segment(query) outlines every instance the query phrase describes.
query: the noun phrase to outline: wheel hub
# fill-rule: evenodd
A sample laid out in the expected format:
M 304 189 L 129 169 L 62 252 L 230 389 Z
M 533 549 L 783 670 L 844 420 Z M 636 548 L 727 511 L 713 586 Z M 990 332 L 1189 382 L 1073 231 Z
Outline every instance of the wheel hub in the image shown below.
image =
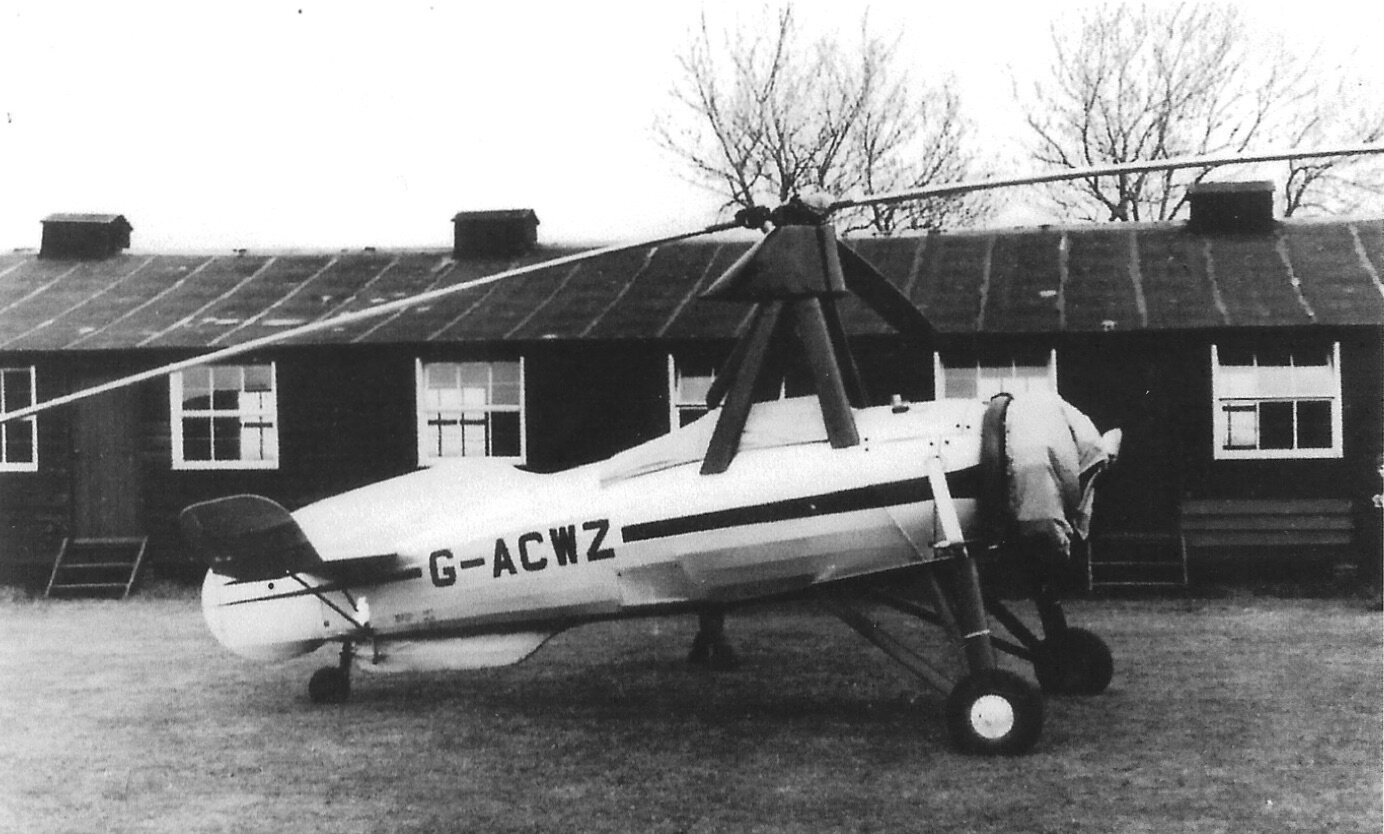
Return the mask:
M 1008 734 L 1015 727 L 1016 717 L 1014 707 L 1007 699 L 999 695 L 989 694 L 976 698 L 969 711 L 970 722 L 976 734 L 988 740 L 998 740 Z

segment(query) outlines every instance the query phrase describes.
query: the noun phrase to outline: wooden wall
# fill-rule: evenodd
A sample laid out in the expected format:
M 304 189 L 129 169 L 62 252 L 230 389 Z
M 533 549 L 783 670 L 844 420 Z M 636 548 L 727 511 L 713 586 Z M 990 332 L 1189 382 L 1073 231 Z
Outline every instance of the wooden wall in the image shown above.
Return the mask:
M 284 348 L 248 359 L 278 361 L 281 462 L 277 470 L 174 471 L 171 467 L 167 380 L 145 383 L 138 391 L 140 518 L 160 572 L 192 577 L 201 570 L 185 561 L 176 527 L 177 514 L 190 503 L 245 492 L 266 495 L 293 509 L 336 493 L 415 469 L 414 360 L 525 358 L 529 467 L 548 472 L 594 461 L 667 431 L 667 352 L 725 356 L 729 341 L 678 343 L 536 343 L 496 347 L 455 345 Z M 1179 501 L 1189 497 L 1346 497 L 1356 502 L 1366 570 L 1379 574 L 1379 513 L 1368 502 L 1382 488 L 1376 469 L 1384 426 L 1384 360 L 1380 329 L 1360 328 L 1332 334 L 1341 340 L 1346 434 L 1343 459 L 1282 461 L 1216 461 L 1212 459 L 1209 344 L 1224 333 L 1118 333 L 1081 336 L 986 336 L 987 345 L 1058 348 L 1059 390 L 1102 429 L 1125 428 L 1124 454 L 1098 490 L 1097 530 L 1173 530 Z M 40 471 L 0 473 L 0 581 L 45 571 L 73 520 L 73 411 L 61 408 L 40 417 Z M 915 401 L 930 399 L 933 383 L 930 351 L 873 336 L 853 343 L 872 401 L 885 404 L 893 393 Z M 0 365 L 38 365 L 41 400 L 64 393 L 75 380 L 128 373 L 181 357 L 177 353 L 146 351 L 135 353 L 5 355 Z M 803 379 L 790 375 L 790 394 L 806 390 Z M 1242 334 L 1245 338 L 1278 337 L 1276 332 Z M 948 336 L 949 342 L 965 345 L 966 337 Z

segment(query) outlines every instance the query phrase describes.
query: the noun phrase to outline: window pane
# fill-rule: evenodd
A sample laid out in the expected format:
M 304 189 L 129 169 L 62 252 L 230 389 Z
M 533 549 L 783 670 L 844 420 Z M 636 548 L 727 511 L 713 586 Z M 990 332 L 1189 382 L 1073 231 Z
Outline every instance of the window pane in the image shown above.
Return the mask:
M 707 412 L 706 408 L 690 407 L 680 407 L 678 410 L 679 426 L 685 426 L 704 416 Z
M 1294 434 L 1293 429 L 1293 402 L 1264 402 L 1259 405 L 1260 428 L 1259 449 L 1293 449 Z
M 244 387 L 247 392 L 267 392 L 272 390 L 272 371 L 269 365 L 256 365 L 254 366 L 246 366 L 244 370 Z
M 491 426 L 492 430 L 491 445 L 491 455 L 505 457 L 519 457 L 521 452 L 520 433 L 521 420 L 519 412 L 496 412 L 491 415 Z
M 438 411 L 460 411 L 464 404 L 463 395 L 461 390 L 453 388 L 435 390 L 430 392 L 431 406 Z
M 240 420 L 235 417 L 217 417 L 211 419 L 212 427 L 212 455 L 214 460 L 232 461 L 241 460 L 240 427 Z
M 464 414 L 461 424 L 462 432 L 462 445 L 461 454 L 465 456 L 478 457 L 483 457 L 487 455 L 487 445 L 488 427 L 486 417 L 483 413 L 479 414 Z
M 211 420 L 207 418 L 190 417 L 183 419 L 183 459 L 190 461 L 204 461 L 211 460 Z
M 1286 365 L 1261 365 L 1258 370 L 1257 387 L 1257 395 L 1263 397 L 1286 397 L 1294 395 L 1294 369 Z
M 488 388 L 490 384 L 490 369 L 488 365 L 481 363 L 464 363 L 459 366 L 459 384 L 463 387 L 473 387 Z
M 236 387 L 222 387 L 218 384 L 211 392 L 211 408 L 218 410 L 236 410 L 239 406 L 240 397 L 239 380 L 237 379 Z
M 3 463 L 18 464 L 33 463 L 35 459 L 33 443 L 33 417 L 28 419 L 12 422 L 3 426 L 4 459 Z
M 438 435 L 438 443 L 437 454 L 444 457 L 453 456 L 460 456 L 464 453 L 463 430 L 459 421 L 452 420 L 439 424 L 436 428 Z
M 951 369 L 944 369 L 944 394 L 945 398 L 966 399 L 973 399 L 978 397 L 976 378 L 976 371 L 972 368 L 963 368 Z
M 1312 365 L 1295 367 L 1295 381 L 1293 395 L 1298 396 L 1321 396 L 1330 397 L 1334 396 L 1336 387 L 1335 375 L 1332 368 L 1328 365 Z
M 460 404 L 469 408 L 474 408 L 483 407 L 489 404 L 488 390 L 484 387 L 470 386 L 460 390 Z
M 12 411 L 32 405 L 31 390 L 31 372 L 27 370 L 6 370 L 0 378 L 0 401 L 5 411 Z
M 205 368 L 197 368 L 182 373 L 182 409 L 187 410 L 205 410 L 210 408 L 210 370 Z
M 1257 409 L 1254 405 L 1242 406 L 1228 405 L 1223 407 L 1226 415 L 1226 435 L 1224 449 L 1253 449 L 1258 447 L 1258 428 Z
M 1333 444 L 1332 432 L 1331 403 L 1327 401 L 1299 401 L 1297 405 L 1298 447 L 1311 449 L 1332 448 Z
M 1012 377 L 1013 371 L 1012 366 L 1005 366 L 1001 367 L 993 366 L 983 366 L 979 368 L 979 375 L 982 386 L 987 384 L 1004 386 Z
M 268 452 L 266 440 L 266 426 L 262 424 L 254 424 L 242 423 L 240 428 L 239 447 L 242 460 L 261 461 L 273 458 Z
M 213 366 L 211 370 L 212 374 L 212 387 L 216 390 L 226 390 L 239 391 L 242 387 L 242 368 L 238 366 Z
M 492 390 L 491 401 L 497 405 L 518 406 L 520 403 L 520 387 L 517 383 L 513 384 L 501 384 L 497 383 Z
M 705 404 L 711 388 L 714 382 L 714 377 L 710 375 L 702 375 L 694 376 L 682 375 L 678 381 L 677 402 L 685 404 Z
M 456 365 L 451 363 L 438 363 L 425 365 L 426 386 L 430 389 L 456 388 L 457 384 L 457 376 L 458 370 Z
M 496 404 L 516 406 L 520 404 L 520 364 L 516 362 L 497 362 L 492 365 L 493 381 L 492 401 Z
M 1221 398 L 1250 398 L 1256 396 L 1258 389 L 1255 368 L 1246 366 L 1222 366 L 1217 377 L 1218 385 L 1217 395 Z
M 1014 392 L 1041 392 L 1050 390 L 1048 371 L 1048 367 L 1026 366 L 1019 366 L 1014 370 L 1015 380 L 1012 384 Z
M 263 416 L 271 419 L 276 411 L 274 394 L 266 391 L 248 392 L 239 394 L 238 403 L 238 410 L 243 415 Z

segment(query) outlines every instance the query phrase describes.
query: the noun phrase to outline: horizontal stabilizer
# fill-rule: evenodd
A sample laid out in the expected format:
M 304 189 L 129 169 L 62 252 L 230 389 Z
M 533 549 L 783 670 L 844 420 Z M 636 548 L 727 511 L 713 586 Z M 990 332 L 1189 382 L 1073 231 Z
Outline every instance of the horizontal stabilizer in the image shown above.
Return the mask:
M 276 501 L 257 495 L 238 495 L 190 505 L 180 514 L 180 524 L 185 539 L 195 556 L 216 573 L 242 581 L 257 581 L 321 568 L 322 560 L 290 513 Z

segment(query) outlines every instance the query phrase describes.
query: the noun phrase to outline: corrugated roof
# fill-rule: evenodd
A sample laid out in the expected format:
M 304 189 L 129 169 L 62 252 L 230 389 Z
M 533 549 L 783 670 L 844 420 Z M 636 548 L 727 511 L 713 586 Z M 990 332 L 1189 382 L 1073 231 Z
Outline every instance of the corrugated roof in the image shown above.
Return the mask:
M 1111 225 L 959 233 L 851 241 L 851 245 L 915 302 L 942 332 L 1032 333 L 1260 326 L 1384 324 L 1384 220 L 1281 223 L 1274 234 L 1251 236 L 1196 236 L 1175 225 Z M 555 257 L 573 250 L 541 249 L 518 258 L 456 259 L 438 252 L 204 256 L 124 254 L 98 261 L 53 261 L 26 254 L 0 255 L 0 350 L 87 350 L 121 348 L 216 348 Z M 322 344 L 452 342 L 558 339 L 722 338 L 732 336 L 749 313 L 744 305 L 698 300 L 698 296 L 749 244 L 711 240 L 638 249 L 486 285 L 396 313 L 313 334 L 303 341 Z M 842 312 L 847 328 L 856 333 L 885 332 L 885 327 L 853 301 Z

